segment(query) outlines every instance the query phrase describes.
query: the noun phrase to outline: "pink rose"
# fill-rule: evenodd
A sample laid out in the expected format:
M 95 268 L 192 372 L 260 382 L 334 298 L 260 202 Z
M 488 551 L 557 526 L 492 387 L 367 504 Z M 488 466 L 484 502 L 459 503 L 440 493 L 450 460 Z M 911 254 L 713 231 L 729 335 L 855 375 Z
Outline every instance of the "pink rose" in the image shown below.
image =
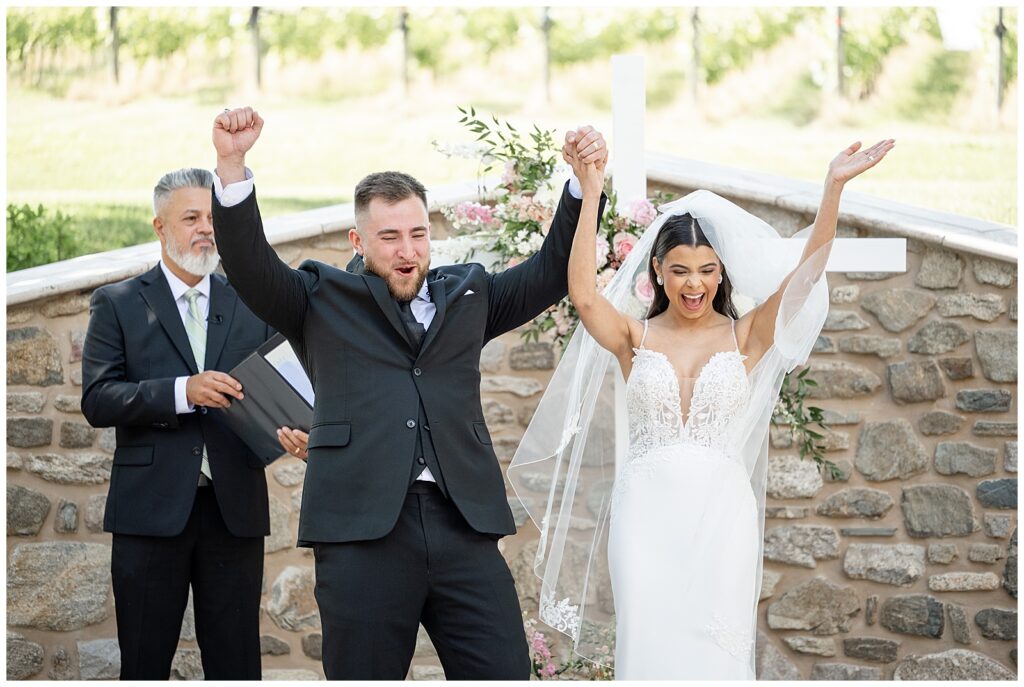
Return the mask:
M 643 305 L 648 306 L 653 302 L 655 293 L 653 285 L 650 280 L 648 273 L 645 271 L 638 275 L 634 283 L 634 294 Z
M 614 277 L 616 273 L 615 270 L 609 267 L 598 273 L 596 282 L 598 291 L 603 293 Z
M 603 267 L 607 264 L 608 260 L 609 245 L 607 240 L 603 235 L 599 234 L 596 238 L 596 267 L 599 269 Z
M 627 216 L 635 223 L 643 227 L 647 226 L 653 222 L 657 215 L 657 211 L 654 205 L 646 199 L 638 199 L 630 202 L 627 207 Z
M 627 232 L 619 232 L 614 235 L 612 242 L 616 258 L 620 261 L 624 261 L 635 246 L 638 240 L 636 236 Z

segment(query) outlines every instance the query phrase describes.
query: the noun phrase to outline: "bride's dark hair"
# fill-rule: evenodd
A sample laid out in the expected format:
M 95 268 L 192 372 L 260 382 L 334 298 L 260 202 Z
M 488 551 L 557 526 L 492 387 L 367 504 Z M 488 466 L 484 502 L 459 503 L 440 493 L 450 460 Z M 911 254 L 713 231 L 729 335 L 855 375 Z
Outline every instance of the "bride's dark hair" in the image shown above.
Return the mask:
M 647 314 L 648 319 L 653 317 L 667 310 L 669 303 L 664 287 L 657 283 L 657 274 L 652 263 L 655 257 L 661 264 L 669 252 L 677 246 L 684 245 L 695 248 L 701 246 L 713 248 L 703 232 L 697 220 L 688 213 L 674 216 L 665 221 L 656 238 L 648 263 L 648 271 L 651 284 L 654 290 L 654 297 Z M 724 265 L 719 259 L 722 269 L 723 282 L 719 285 L 712 304 L 714 310 L 732 319 L 738 319 L 738 314 L 732 302 L 732 286 Z

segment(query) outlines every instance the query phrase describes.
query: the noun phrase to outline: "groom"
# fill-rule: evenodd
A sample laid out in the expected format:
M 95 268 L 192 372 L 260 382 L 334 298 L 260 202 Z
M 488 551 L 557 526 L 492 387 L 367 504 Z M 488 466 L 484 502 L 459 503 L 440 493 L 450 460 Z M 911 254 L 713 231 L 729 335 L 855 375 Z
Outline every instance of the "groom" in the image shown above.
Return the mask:
M 448 679 L 529 679 L 530 663 L 514 581 L 496 542 L 516 530 L 480 403 L 479 351 L 488 341 L 529 321 L 567 294 L 567 260 L 582 203 L 566 189 L 541 250 L 520 265 L 493 276 L 476 263 L 430 269 L 429 219 L 425 188 L 411 176 L 396 171 L 370 174 L 355 189 L 356 228 L 349 231 L 350 242 L 365 264 L 360 274 L 350 273 L 310 259 L 294 270 L 282 263 L 265 239 L 251 174 L 243 162 L 265 123 L 250 107 L 221 113 L 214 122 L 213 140 L 217 153 L 213 219 L 225 271 L 245 303 L 260 317 L 287 336 L 307 368 L 317 394 L 299 524 L 299 545 L 315 549 L 316 595 L 323 627 L 323 663 L 327 679 L 405 679 L 421 622 L 430 636 Z M 572 133 L 580 156 L 591 162 L 608 155 L 601 134 L 589 128 Z

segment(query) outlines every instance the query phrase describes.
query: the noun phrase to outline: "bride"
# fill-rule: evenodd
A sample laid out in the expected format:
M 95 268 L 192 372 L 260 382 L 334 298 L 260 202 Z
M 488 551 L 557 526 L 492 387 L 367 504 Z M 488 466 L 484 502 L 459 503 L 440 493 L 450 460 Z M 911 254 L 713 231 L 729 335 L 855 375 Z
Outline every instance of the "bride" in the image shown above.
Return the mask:
M 895 145 L 889 138 L 863 151 L 856 142 L 832 159 L 814 225 L 797 236 L 807 239 L 802 252 L 773 263 L 781 237 L 767 224 L 713 193 L 699 190 L 661 208 L 663 214 L 648 228 L 603 294 L 596 288 L 596 224 L 605 170 L 579 162 L 571 145 L 563 153 L 583 185 L 583 205 L 569 263 L 569 295 L 581 321 L 510 466 L 510 480 L 541 533 L 534 569 L 541 578 L 540 618 L 571 637 L 577 654 L 608 665 L 613 644 L 616 679 L 753 679 L 757 602 L 760 589 L 768 426 L 784 374 L 806 360 L 828 312 L 828 294 L 824 271 L 836 229 L 841 192 L 848 181 L 878 163 Z M 751 306 L 740 318 L 733 296 Z M 541 484 L 547 490 L 546 499 L 528 495 Z

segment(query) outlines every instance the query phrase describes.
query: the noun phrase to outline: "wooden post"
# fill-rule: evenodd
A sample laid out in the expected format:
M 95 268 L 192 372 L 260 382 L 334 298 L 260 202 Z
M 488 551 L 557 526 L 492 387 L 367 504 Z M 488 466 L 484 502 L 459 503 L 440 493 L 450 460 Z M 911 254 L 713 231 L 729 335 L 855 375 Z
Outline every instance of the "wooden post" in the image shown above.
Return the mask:
M 262 73 L 261 66 L 262 58 L 259 31 L 259 19 L 260 7 L 255 6 L 250 9 L 250 15 L 248 25 L 250 32 L 254 63 L 254 72 L 257 89 L 261 89 L 262 79 Z
M 551 103 L 551 51 L 550 34 L 552 23 L 550 17 L 550 8 L 545 6 L 542 11 L 541 27 L 544 38 L 544 81 L 545 103 Z
M 1007 31 L 1005 24 L 1003 22 L 1003 9 L 1001 6 L 998 10 L 998 16 L 995 31 L 998 40 L 997 45 L 998 52 L 997 69 L 997 115 L 1002 109 L 1003 104 L 1005 83 L 1004 82 L 1005 56 L 1004 47 L 1004 38 Z
M 113 78 L 115 84 L 119 84 L 119 38 L 117 17 L 118 15 L 118 7 L 112 6 L 109 10 L 109 24 L 112 37 L 111 44 L 111 61 Z
M 691 100 L 694 106 L 697 104 L 699 95 L 699 88 L 701 77 L 701 67 L 699 41 L 700 34 L 699 27 L 699 11 L 697 7 L 694 7 L 691 12 L 692 40 L 691 69 L 691 79 L 690 88 Z
M 409 95 L 410 86 L 409 63 L 409 32 L 408 21 L 409 13 L 407 8 L 401 8 L 399 18 L 399 29 L 402 35 L 403 48 L 402 63 L 402 71 L 403 87 L 405 95 Z
M 837 7 L 836 20 L 836 87 L 839 98 L 843 98 L 845 94 L 844 72 L 845 56 L 844 46 L 843 7 Z

